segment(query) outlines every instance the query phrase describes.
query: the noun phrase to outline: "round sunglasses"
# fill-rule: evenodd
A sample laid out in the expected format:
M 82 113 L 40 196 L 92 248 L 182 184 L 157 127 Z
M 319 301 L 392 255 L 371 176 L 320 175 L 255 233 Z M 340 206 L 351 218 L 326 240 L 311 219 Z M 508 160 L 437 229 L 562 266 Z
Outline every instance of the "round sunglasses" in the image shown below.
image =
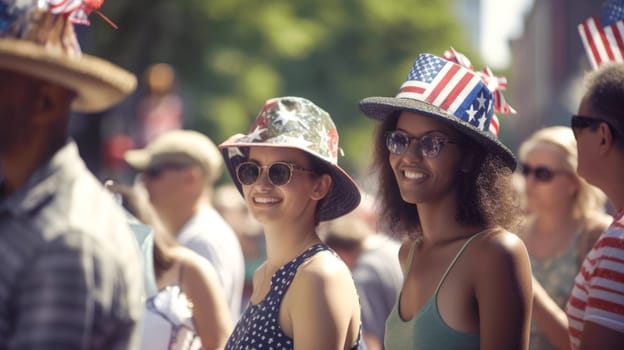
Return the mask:
M 428 158 L 436 158 L 438 155 L 446 144 L 456 144 L 456 142 L 450 141 L 447 137 L 440 135 L 434 135 L 426 134 L 420 137 L 411 136 L 403 131 L 396 130 L 394 131 L 385 132 L 387 150 L 396 155 L 400 155 L 406 152 L 413 141 L 415 141 L 422 156 Z
M 522 173 L 525 178 L 532 174 L 537 181 L 544 182 L 548 182 L 552 180 L 556 175 L 569 173 L 565 171 L 549 169 L 548 167 L 542 166 L 532 167 L 526 164 L 522 164 Z
M 293 172 L 295 170 L 304 171 L 314 173 L 314 171 L 296 165 L 291 163 L 280 161 L 265 166 L 261 166 L 254 162 L 249 161 L 239 164 L 236 168 L 236 175 L 238 180 L 245 185 L 250 185 L 256 182 L 266 167 L 269 182 L 275 186 L 282 186 L 287 184 L 291 181 Z

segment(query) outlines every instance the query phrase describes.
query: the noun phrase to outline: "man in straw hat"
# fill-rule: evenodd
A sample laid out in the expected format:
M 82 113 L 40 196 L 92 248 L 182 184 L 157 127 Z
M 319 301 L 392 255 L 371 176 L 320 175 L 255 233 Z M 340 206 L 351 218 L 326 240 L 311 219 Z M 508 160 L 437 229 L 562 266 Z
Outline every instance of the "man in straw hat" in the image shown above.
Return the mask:
M 137 246 L 122 211 L 111 196 L 87 169 L 67 131 L 70 111 L 95 112 L 111 107 L 134 90 L 136 83 L 133 75 L 107 62 L 81 53 L 73 29 L 73 23 L 88 23 L 86 16 L 102 2 L 45 0 L 35 1 L 0 0 L 0 146 L 0 348 L 61 349 L 120 349 L 135 348 L 138 340 L 137 324 L 142 310 L 141 297 L 143 293 L 141 267 Z

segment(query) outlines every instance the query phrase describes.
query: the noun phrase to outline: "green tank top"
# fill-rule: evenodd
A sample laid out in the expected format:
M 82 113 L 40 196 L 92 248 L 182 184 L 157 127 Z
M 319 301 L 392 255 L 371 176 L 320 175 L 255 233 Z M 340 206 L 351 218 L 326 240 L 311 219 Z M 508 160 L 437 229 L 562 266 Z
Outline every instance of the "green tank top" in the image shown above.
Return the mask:
M 442 318 L 439 312 L 437 301 L 438 292 L 443 282 L 465 249 L 471 241 L 490 229 L 486 229 L 472 236 L 465 242 L 448 267 L 438 284 L 433 295 L 410 321 L 404 321 L 399 314 L 400 292 L 395 304 L 386 322 L 384 341 L 385 349 L 390 350 L 406 349 L 427 350 L 431 349 L 440 350 L 450 349 L 457 350 L 471 350 L 480 348 L 480 333 L 468 333 L 455 330 L 449 327 Z M 412 247 L 409 253 L 407 266 L 411 266 L 414 247 Z

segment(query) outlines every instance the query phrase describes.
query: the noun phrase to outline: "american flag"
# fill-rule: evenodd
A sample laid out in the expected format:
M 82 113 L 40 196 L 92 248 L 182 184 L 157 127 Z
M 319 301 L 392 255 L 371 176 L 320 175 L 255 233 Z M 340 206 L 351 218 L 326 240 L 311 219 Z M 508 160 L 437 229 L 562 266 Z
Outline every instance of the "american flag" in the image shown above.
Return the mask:
M 426 102 L 452 114 L 463 120 L 487 131 L 492 110 L 491 103 L 484 103 L 492 100 L 491 94 L 478 75 L 464 67 L 439 57 L 428 54 L 421 54 L 417 58 L 405 81 L 396 97 L 414 99 Z
M 54 14 L 68 14 L 71 22 L 75 24 L 80 24 L 89 25 L 90 23 L 88 17 L 92 11 L 97 11 L 103 3 L 103 0 L 47 0 L 49 11 Z M 111 23 L 107 18 L 103 18 L 108 22 Z
M 83 0 L 47 0 L 50 12 L 54 14 L 71 13 L 75 11 L 80 8 L 83 4 Z
M 444 54 L 443 52 L 443 58 L 461 65 L 471 70 L 474 70 L 472 64 L 468 58 L 463 54 L 457 51 L 452 47 L 448 50 L 445 50 Z
M 602 62 L 624 62 L 624 0 L 609 0 L 604 6 L 600 17 L 592 16 L 579 25 L 578 28 L 583 44 L 593 69 L 598 68 Z

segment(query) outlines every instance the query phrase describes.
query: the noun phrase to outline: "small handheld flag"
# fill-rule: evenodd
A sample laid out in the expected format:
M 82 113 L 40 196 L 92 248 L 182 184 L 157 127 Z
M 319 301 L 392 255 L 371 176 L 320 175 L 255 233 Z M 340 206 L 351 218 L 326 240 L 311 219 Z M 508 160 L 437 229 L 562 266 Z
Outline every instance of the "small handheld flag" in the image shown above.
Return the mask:
M 597 69 L 603 62 L 624 62 L 624 0 L 610 0 L 605 3 L 600 17 L 592 16 L 577 26 L 586 52 L 593 69 Z

